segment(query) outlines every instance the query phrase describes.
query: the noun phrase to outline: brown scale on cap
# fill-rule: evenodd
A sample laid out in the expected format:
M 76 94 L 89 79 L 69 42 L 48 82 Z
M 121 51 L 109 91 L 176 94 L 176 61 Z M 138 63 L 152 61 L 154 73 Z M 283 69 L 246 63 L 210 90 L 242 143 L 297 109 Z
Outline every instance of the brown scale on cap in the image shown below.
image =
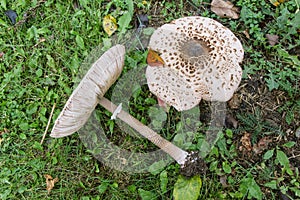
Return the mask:
M 158 52 L 165 63 L 164 67 L 147 67 L 146 75 L 150 91 L 170 105 L 175 107 L 178 111 L 187 110 L 199 104 L 201 99 L 213 101 L 228 101 L 232 96 L 241 81 L 242 71 L 238 63 L 242 62 L 244 52 L 241 44 L 237 37 L 226 27 L 214 20 L 203 17 L 186 17 L 178 19 L 169 24 L 166 24 L 156 30 L 151 37 L 148 47 Z M 157 77 L 161 77 L 160 81 L 156 81 Z

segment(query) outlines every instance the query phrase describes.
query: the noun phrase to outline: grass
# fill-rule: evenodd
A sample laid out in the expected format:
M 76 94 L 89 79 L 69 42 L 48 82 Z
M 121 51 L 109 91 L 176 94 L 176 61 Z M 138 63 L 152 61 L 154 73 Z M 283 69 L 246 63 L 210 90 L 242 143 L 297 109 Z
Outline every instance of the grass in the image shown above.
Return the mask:
M 300 43 L 299 2 L 291 0 L 274 7 L 269 1 L 250 0 L 244 1 L 238 0 L 232 2 L 241 9 L 240 18 L 236 20 L 220 18 L 209 10 L 209 1 L 160 1 L 136 1 L 131 5 L 131 1 L 62 0 L 34 1 L 17 0 L 13 3 L 3 0 L 0 4 L 0 55 L 0 100 L 0 199 L 172 199 L 174 186 L 179 176 L 179 167 L 174 162 L 162 168 L 158 162 L 151 173 L 131 173 L 114 170 L 98 161 L 86 147 L 77 134 L 61 139 L 52 139 L 47 135 L 44 144 L 40 144 L 52 107 L 56 104 L 51 126 L 71 93 L 81 69 L 81 65 L 92 50 L 99 45 L 108 46 L 111 41 L 102 28 L 102 20 L 105 15 L 112 14 L 118 21 L 123 15 L 123 23 L 114 35 L 118 35 L 123 31 L 134 29 L 135 14 L 145 13 L 150 17 L 150 26 L 158 26 L 177 18 L 189 15 L 200 15 L 214 18 L 232 30 L 241 40 L 246 51 L 243 65 L 243 80 L 237 93 L 242 101 L 237 109 L 228 108 L 227 112 L 240 122 L 238 128 L 226 127 L 219 134 L 218 140 L 205 159 L 209 169 L 206 175 L 202 177 L 202 186 L 199 199 L 277 199 L 281 196 L 290 197 L 296 199 L 300 199 L 299 156 L 299 139 L 295 135 L 296 129 L 300 126 L 299 49 Z M 172 108 L 169 115 L 164 115 L 162 111 L 154 107 L 158 103 L 145 86 L 133 88 L 128 110 L 142 122 L 147 123 L 150 115 L 153 120 L 151 126 L 159 129 L 161 121 L 165 121 L 160 132 L 164 137 L 189 150 L 205 150 L 204 132 L 208 127 L 207 121 L 199 122 L 191 117 L 181 118 L 181 114 Z M 98 116 L 107 137 L 116 144 L 135 152 L 145 152 L 158 149 L 147 141 L 124 133 L 117 124 L 109 120 L 110 113 L 98 107 Z M 264 137 L 272 138 L 272 142 L 259 154 L 242 150 L 241 138 L 246 132 L 251 133 L 250 144 L 255 145 Z M 141 50 L 128 53 L 122 78 L 131 70 L 145 65 L 146 52 Z M 27 17 L 25 22 L 13 26 L 3 12 L 10 9 L 15 10 L 18 15 L 17 22 Z M 45 174 L 50 174 L 53 178 L 58 177 L 59 181 L 49 194 L 46 189 Z M 280 38 L 275 46 L 271 46 L 264 35 L 275 34 Z M 190 130 L 191 134 L 183 134 L 190 123 L 197 123 L 198 130 Z M 201 102 L 200 107 L 202 119 L 207 110 L 208 102 Z M 108 92 L 108 97 L 114 98 L 113 89 Z

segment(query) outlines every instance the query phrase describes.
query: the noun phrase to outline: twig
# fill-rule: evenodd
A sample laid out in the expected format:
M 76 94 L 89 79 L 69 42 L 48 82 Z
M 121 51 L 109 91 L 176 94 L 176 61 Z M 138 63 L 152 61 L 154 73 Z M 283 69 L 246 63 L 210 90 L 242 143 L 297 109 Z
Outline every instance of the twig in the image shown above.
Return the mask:
M 43 144 L 45 137 L 49 127 L 52 117 L 56 104 L 55 102 L 54 104 L 51 111 L 48 121 L 46 128 L 41 141 L 40 144 Z

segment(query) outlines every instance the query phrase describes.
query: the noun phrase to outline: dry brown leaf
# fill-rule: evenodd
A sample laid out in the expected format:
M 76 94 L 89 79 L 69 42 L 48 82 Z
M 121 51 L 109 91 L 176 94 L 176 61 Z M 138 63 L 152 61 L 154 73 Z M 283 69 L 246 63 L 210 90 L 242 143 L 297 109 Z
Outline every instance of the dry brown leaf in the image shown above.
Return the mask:
M 230 115 L 226 115 L 225 122 L 226 127 L 233 128 L 231 127 L 236 128 L 238 127 L 238 122 L 234 117 Z
M 244 30 L 243 32 L 247 39 L 250 39 L 250 34 L 249 36 L 248 30 Z
M 46 190 L 48 191 L 48 195 L 53 188 L 55 184 L 56 183 L 60 180 L 56 177 L 54 180 L 51 175 L 45 174 L 44 176 L 46 179 L 46 187 L 47 185 Z
M 0 135 L 4 134 L 9 133 L 9 130 L 5 128 L 2 130 L 0 130 Z
M 229 100 L 228 105 L 231 109 L 238 109 L 240 107 L 241 101 L 241 100 L 237 94 L 234 94 L 232 98 Z
M 278 6 L 286 0 L 269 0 L 273 5 L 277 7 Z
M 253 149 L 254 153 L 259 154 L 261 153 L 268 148 L 268 144 L 273 141 L 271 140 L 273 139 L 270 139 L 266 137 L 262 138 L 261 138 L 258 143 L 253 145 Z
M 103 19 L 103 25 L 104 31 L 109 35 L 107 36 L 111 36 L 117 29 L 118 28 L 117 25 L 116 19 L 110 15 L 106 15 Z
M 240 141 L 241 141 L 242 145 L 242 146 L 239 147 L 239 150 L 242 151 L 245 149 L 246 150 L 249 152 L 252 150 L 251 139 L 250 141 L 251 134 L 247 132 L 245 132 Z
M 229 186 L 227 183 L 227 176 L 221 176 L 220 178 L 220 182 L 224 189 L 225 188 Z
M 237 7 L 233 7 L 235 6 L 230 2 L 229 1 L 217 0 L 213 0 L 211 3 L 211 10 L 216 14 L 221 17 L 231 18 L 234 19 L 238 19 L 239 17 L 238 11 L 239 12 Z
M 266 38 L 267 38 L 270 45 L 273 46 L 278 43 L 278 41 L 279 37 L 277 35 L 267 34 L 266 33 Z

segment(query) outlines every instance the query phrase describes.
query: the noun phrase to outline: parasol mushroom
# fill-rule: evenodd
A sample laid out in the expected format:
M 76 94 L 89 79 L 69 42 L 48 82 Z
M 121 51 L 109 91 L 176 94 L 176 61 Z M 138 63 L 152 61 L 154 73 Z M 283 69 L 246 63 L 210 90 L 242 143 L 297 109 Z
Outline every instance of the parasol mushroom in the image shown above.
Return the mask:
M 165 65 L 159 66 L 148 65 L 146 72 L 147 81 L 150 91 L 158 97 L 179 111 L 190 109 L 199 104 L 201 99 L 213 101 L 220 101 L 224 102 L 230 99 L 240 83 L 242 75 L 242 70 L 238 63 L 242 62 L 244 52 L 241 44 L 237 37 L 227 28 L 215 20 L 203 17 L 195 16 L 178 19 L 157 29 L 150 38 L 149 47 L 150 49 L 159 53 Z
M 111 48 L 102 55 L 91 67 L 72 94 L 69 98 L 62 111 L 56 120 L 50 136 L 55 137 L 62 137 L 70 135 L 74 133 L 80 129 L 86 122 L 94 110 L 98 103 L 98 97 L 103 97 L 106 92 L 109 88 L 117 79 L 121 73 L 123 68 L 124 63 L 125 47 L 122 45 L 116 45 Z
M 117 117 L 122 120 L 160 148 L 167 153 L 181 165 L 182 169 L 187 169 L 187 171 L 183 171 L 183 174 L 190 176 L 194 174 L 194 169 L 198 170 L 197 172 L 205 170 L 203 166 L 201 158 L 199 158 L 198 153 L 192 152 L 186 152 L 162 137 L 145 125 L 126 112 L 121 109 L 121 106 L 114 105 L 111 101 L 104 97 L 104 94 L 120 75 L 124 64 L 125 51 L 125 47 L 121 45 L 116 45 L 107 51 L 95 62 L 81 81 L 68 100 L 65 106 L 59 116 L 56 120 L 50 136 L 56 138 L 64 137 L 72 134 L 79 130 L 86 122 L 98 103 L 111 112 L 114 118 Z

